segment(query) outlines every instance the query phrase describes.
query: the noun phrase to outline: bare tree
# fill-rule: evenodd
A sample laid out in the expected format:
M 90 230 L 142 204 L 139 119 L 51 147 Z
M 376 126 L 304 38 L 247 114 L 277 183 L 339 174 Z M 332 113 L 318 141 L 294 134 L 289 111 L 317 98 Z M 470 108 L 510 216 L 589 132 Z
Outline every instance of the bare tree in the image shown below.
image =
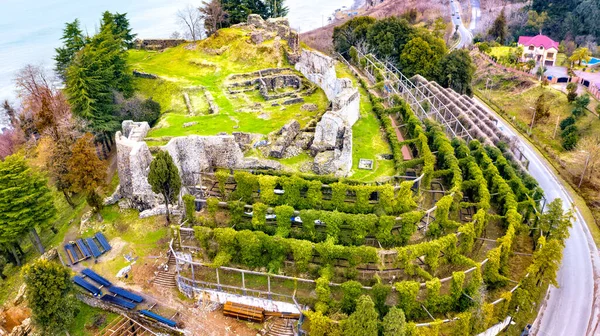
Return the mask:
M 590 182 L 594 183 L 593 178 L 598 175 L 596 174 L 597 166 L 600 162 L 600 136 L 596 135 L 591 135 L 580 140 L 577 145 L 577 150 L 578 148 L 583 155 L 579 155 L 579 166 L 583 169 L 586 160 L 588 161 L 588 165 L 586 173 L 587 177 L 586 180 Z
M 222 27 L 222 23 L 226 20 L 226 13 L 223 8 L 220 0 L 211 0 L 209 1 L 203 1 L 201 6 L 199 10 L 204 21 L 204 26 L 206 30 L 207 35 L 210 36 Z
M 178 11 L 176 15 L 178 22 L 181 26 L 187 32 L 183 35 L 191 40 L 195 41 L 202 38 L 202 33 L 203 29 L 202 24 L 203 19 L 201 14 L 199 10 L 191 5 L 188 4 L 185 8 Z

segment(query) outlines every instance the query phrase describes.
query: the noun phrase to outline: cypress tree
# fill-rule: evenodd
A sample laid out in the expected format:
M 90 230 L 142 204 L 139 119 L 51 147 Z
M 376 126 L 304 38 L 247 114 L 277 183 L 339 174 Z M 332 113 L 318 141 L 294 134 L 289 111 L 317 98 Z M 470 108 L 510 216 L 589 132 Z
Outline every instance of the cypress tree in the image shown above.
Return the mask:
M 176 200 L 181 188 L 181 181 L 178 169 L 175 165 L 171 156 L 167 151 L 160 151 L 151 163 L 148 177 L 148 181 L 152 188 L 153 192 L 162 194 L 164 198 L 166 209 L 166 218 L 168 223 L 170 223 L 169 208 L 169 203 Z
M 351 314 L 346 322 L 345 322 L 343 327 L 344 331 L 344 335 L 351 336 L 378 335 L 378 315 L 373 302 L 369 296 L 363 295 L 358 300 L 355 312 Z
M 382 327 L 383 325 L 383 336 L 404 336 L 406 333 L 406 321 L 404 312 L 400 308 L 392 307 L 383 320 Z

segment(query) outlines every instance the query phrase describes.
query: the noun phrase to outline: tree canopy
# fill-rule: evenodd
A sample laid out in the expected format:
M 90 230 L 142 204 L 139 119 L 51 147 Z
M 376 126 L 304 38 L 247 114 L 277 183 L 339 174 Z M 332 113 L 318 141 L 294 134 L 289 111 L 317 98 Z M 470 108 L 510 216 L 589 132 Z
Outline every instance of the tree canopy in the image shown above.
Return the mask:
M 47 179 L 29 167 L 23 157 L 15 154 L 8 157 L 0 164 L 0 244 L 7 246 L 13 246 L 18 243 L 22 236 L 29 231 L 35 231 L 35 227 L 44 227 L 50 223 L 56 213 L 53 196 L 47 185 Z
M 43 259 L 38 259 L 37 261 L 27 265 L 23 269 L 23 273 L 26 286 L 26 295 L 29 307 L 32 311 L 32 318 L 34 323 L 40 330 L 42 335 L 57 335 L 64 334 L 64 332 L 73 320 L 75 315 L 75 305 L 76 299 L 73 294 L 73 284 L 71 280 L 71 273 L 69 269 L 56 263 Z
M 344 335 L 351 336 L 378 335 L 378 315 L 373 302 L 369 296 L 363 295 L 358 299 L 355 312 L 351 314 L 345 322 L 343 326 Z
M 168 207 L 169 203 L 174 202 L 179 194 L 181 187 L 181 181 L 178 169 L 175 165 L 171 156 L 167 151 L 160 151 L 151 162 L 148 177 L 148 181 L 152 188 L 153 192 L 163 195 L 166 208 L 166 217 L 168 222 L 170 222 L 169 209 Z
M 475 71 L 475 67 L 467 50 L 455 50 L 444 56 L 439 63 L 438 77 L 437 82 L 446 87 L 449 87 L 461 94 L 472 95 L 472 89 L 471 84 Z

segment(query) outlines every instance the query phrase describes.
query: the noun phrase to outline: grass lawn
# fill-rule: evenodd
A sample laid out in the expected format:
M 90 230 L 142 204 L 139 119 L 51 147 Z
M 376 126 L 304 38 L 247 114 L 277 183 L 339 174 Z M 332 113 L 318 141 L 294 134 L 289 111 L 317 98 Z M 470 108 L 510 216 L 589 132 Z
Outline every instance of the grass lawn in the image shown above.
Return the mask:
M 498 60 L 502 57 L 506 57 L 516 48 L 514 48 L 507 46 L 500 46 L 496 47 L 491 47 L 491 51 L 489 53 L 490 56 L 495 56 Z
M 92 268 L 100 274 L 110 279 L 114 279 L 118 271 L 130 264 L 124 257 L 125 254 L 129 254 L 133 257 L 139 257 L 136 263 L 143 264 L 148 261 L 146 257 L 155 252 L 157 253 L 164 252 L 167 247 L 167 241 L 169 236 L 165 218 L 164 216 L 155 216 L 148 218 L 140 219 L 138 211 L 129 209 L 127 210 L 120 210 L 117 204 L 104 208 L 101 212 L 103 219 L 101 224 L 105 228 L 103 232 L 113 246 L 113 250 L 99 258 L 97 264 L 91 259 L 79 263 L 84 266 Z M 91 229 L 81 235 L 82 238 L 92 237 L 97 230 Z M 126 282 L 134 282 L 134 276 L 131 272 Z
M 147 97 L 151 97 L 162 105 L 163 115 L 158 123 L 149 133 L 149 137 L 200 135 L 214 135 L 220 132 L 240 131 L 266 134 L 280 128 L 290 120 L 295 118 L 303 126 L 310 121 L 313 117 L 327 108 L 328 102 L 324 92 L 319 89 L 304 98 L 306 103 L 312 103 L 318 106 L 318 111 L 301 111 L 302 103 L 283 106 L 272 106 L 272 102 L 267 102 L 256 92 L 229 94 L 226 89 L 227 79 L 230 75 L 252 72 L 267 68 L 290 67 L 281 49 L 273 46 L 273 39 L 257 46 L 251 43 L 243 30 L 231 28 L 221 30 L 214 36 L 195 44 L 187 44 L 157 52 L 138 50 L 129 50 L 129 61 L 133 68 L 161 76 L 158 80 L 136 78 L 135 83 L 137 90 Z M 205 87 L 212 95 L 220 110 L 217 115 L 208 115 L 208 106 L 200 87 Z M 185 106 L 183 96 L 184 91 L 189 93 L 196 115 L 189 115 Z M 199 122 L 192 127 L 182 128 L 185 122 Z M 252 109 L 248 108 L 258 102 L 262 106 Z
M 361 98 L 360 105 L 360 119 L 353 126 L 353 169 L 352 179 L 364 181 L 374 181 L 381 177 L 394 175 L 394 161 L 381 159 L 380 154 L 387 154 L 391 153 L 391 148 L 382 129 L 379 121 L 372 109 L 372 105 L 368 97 L 366 90 L 359 84 L 357 79 L 352 75 L 347 67 L 341 63 L 337 63 L 336 69 L 338 77 L 352 79 L 354 85 L 358 87 Z M 366 170 L 358 169 L 358 163 L 361 158 L 374 160 L 374 170 Z
M 113 313 L 89 306 L 77 300 L 78 309 L 79 311 L 73 322 L 68 329 L 70 335 L 75 336 L 83 336 L 95 334 L 119 316 Z
M 569 64 L 566 54 L 562 53 L 558 53 L 555 65 L 558 66 L 568 66 Z

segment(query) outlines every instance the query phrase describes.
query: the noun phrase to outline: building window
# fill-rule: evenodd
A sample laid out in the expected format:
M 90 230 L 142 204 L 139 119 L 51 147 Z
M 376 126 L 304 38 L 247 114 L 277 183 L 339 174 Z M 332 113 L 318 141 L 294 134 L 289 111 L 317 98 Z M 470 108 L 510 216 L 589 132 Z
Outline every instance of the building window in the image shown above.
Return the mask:
M 554 53 L 547 53 L 547 58 L 554 58 Z
M 529 50 L 534 50 L 534 46 L 529 46 Z

